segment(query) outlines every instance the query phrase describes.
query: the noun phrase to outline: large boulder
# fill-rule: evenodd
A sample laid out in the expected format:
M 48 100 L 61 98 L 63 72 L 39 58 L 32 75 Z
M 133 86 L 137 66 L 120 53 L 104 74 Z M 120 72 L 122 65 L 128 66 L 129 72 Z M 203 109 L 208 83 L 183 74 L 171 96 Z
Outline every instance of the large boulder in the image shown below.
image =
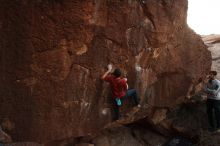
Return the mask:
M 3 131 L 1 125 L 0 128 L 0 143 L 8 143 L 12 142 L 11 136 L 7 134 L 7 133 Z
M 209 49 L 212 55 L 212 70 L 214 70 L 218 72 L 217 77 L 219 80 L 220 78 L 220 35 L 210 35 L 206 36 L 203 36 L 202 38 L 204 42 L 208 47 L 208 51 Z
M 96 145 L 94 146 L 141 146 L 143 144 L 143 140 L 140 139 L 143 137 L 145 137 L 142 139 L 147 138 L 148 135 L 146 135 L 151 133 L 147 133 L 147 132 L 142 135 L 142 137 L 137 136 L 136 138 L 136 133 L 138 134 L 137 135 L 141 133 L 137 132 L 135 133 L 130 129 L 125 127 L 121 127 L 119 128 L 113 128 L 109 130 L 105 131 L 95 138 L 94 138 L 92 142 Z M 157 138 L 157 144 L 161 144 L 159 140 L 159 143 Z M 152 133 L 151 136 L 154 137 L 154 136 Z
M 0 32 L 1 36 L 0 43 L 0 71 L 0 119 L 8 119 L 13 127 L 9 131 L 15 141 L 33 141 L 44 142 L 71 137 L 79 137 L 96 133 L 111 121 L 112 114 L 111 110 L 112 106 L 108 86 L 100 80 L 100 76 L 105 71 L 104 67 L 110 62 L 121 68 L 128 79 L 129 86 L 138 90 L 143 105 L 147 104 L 155 108 L 170 108 L 182 102 L 190 87 L 192 80 L 196 80 L 202 77 L 210 70 L 211 62 L 211 55 L 199 36 L 194 33 L 186 24 L 187 10 L 187 0 L 126 0 L 122 1 L 94 0 L 38 0 L 34 1 L 26 0 L 16 1 L 0 0 Z M 150 117 L 154 114 L 149 113 L 138 117 Z M 156 122 L 163 120 L 159 118 L 154 117 Z M 158 111 L 158 115 L 166 113 L 163 111 Z
M 44 145 L 32 142 L 19 142 L 15 143 L 6 144 L 3 146 L 42 146 Z

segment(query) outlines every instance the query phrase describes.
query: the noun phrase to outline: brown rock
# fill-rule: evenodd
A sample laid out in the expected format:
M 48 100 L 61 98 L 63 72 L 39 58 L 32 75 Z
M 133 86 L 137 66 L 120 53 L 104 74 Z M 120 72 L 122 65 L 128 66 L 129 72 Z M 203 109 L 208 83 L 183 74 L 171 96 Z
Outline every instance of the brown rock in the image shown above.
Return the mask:
M 42 145 L 37 143 L 31 142 L 22 142 L 18 143 L 20 142 L 16 143 L 6 144 L 3 146 L 44 146 Z
M 220 40 L 220 35 L 214 34 L 210 35 L 208 35 L 202 36 L 202 40 L 207 44 L 211 44 L 218 43 Z
M 101 145 L 107 146 L 111 146 L 109 141 L 108 137 L 104 136 L 98 136 L 100 137 L 96 137 L 93 141 L 96 146 L 103 146 Z
M 156 124 L 160 123 L 162 120 L 166 119 L 166 117 L 167 109 L 157 109 L 154 113 L 153 117 L 152 118 L 153 123 Z
M 84 143 L 79 143 L 81 144 L 77 144 L 74 146 L 94 146 L 94 144 Z
M 160 135 L 157 133 L 150 131 L 145 131 L 144 135 L 143 133 L 141 133 L 142 135 L 137 136 L 140 137 L 145 141 L 147 145 L 152 146 L 162 145 L 166 142 L 166 138 L 161 135 Z
M 111 121 L 102 114 L 102 110 L 112 106 L 108 88 L 100 79 L 100 75 L 104 72 L 104 67 L 110 62 L 123 70 L 128 79 L 129 86 L 137 88 L 143 104 L 147 103 L 153 107 L 168 108 L 176 105 L 186 96 L 192 78 L 197 79 L 203 76 L 210 70 L 211 62 L 211 54 L 207 50 L 200 37 L 190 30 L 186 24 L 187 8 L 187 0 L 181 0 L 157 1 L 153 0 L 141 1 L 114 1 L 98 0 L 94 1 L 88 0 L 40 0 L 32 1 L 26 0 L 16 1 L 0 0 L 0 32 L 1 36 L 0 43 L 0 67 L 0 117 L 9 119 L 14 126 L 11 132 L 16 141 L 31 141 L 46 142 L 69 137 L 78 137 L 95 133 Z M 145 117 L 150 115 L 136 116 Z
M 203 40 L 208 47 L 209 51 L 211 51 L 212 59 L 212 65 L 211 69 L 217 71 L 218 75 L 217 73 L 217 78 L 220 79 L 220 35 L 211 35 L 209 36 L 203 36 Z
M 200 142 L 199 140 L 198 145 L 205 146 L 209 146 L 207 145 L 214 146 L 218 146 L 220 142 L 220 134 L 218 133 L 212 133 L 205 131 L 204 130 L 202 134 L 201 132 L 200 138 Z
M 1 127 L 0 128 L 0 142 L 3 143 L 8 143 L 12 142 L 12 140 L 11 136 L 7 134 L 7 133 L 3 131 Z
M 182 104 L 168 113 L 167 112 L 167 117 L 163 122 L 162 121 L 164 128 L 168 128 L 168 130 L 172 130 L 171 129 L 182 135 L 187 136 L 191 138 L 196 137 L 202 133 L 199 132 L 203 131 L 207 131 L 208 127 L 208 119 L 204 117 L 207 117 L 205 103 L 195 102 L 197 103 L 190 103 Z
M 134 138 L 131 132 L 128 128 L 122 127 L 118 127 L 108 130 L 103 132 L 105 133 L 101 133 L 101 135 L 97 136 L 93 141 L 94 145 L 97 146 L 141 146 L 140 140 L 139 142 L 135 137 Z
M 152 146 L 163 145 L 167 140 L 167 138 L 162 135 L 157 133 L 157 132 L 152 131 L 145 127 L 147 123 L 145 123 L 145 126 L 141 126 L 137 124 L 136 126 L 132 127 L 132 126 L 112 128 L 106 130 L 101 132 L 98 136 L 94 138 L 92 142 L 96 145 L 94 146 L 143 146 L 147 145 L 148 146 Z

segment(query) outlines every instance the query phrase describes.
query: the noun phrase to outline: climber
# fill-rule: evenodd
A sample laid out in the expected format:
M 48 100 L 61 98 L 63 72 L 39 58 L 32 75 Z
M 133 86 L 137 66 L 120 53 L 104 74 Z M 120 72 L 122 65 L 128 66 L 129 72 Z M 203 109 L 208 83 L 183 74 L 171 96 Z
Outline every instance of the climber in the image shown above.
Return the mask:
M 136 106 L 139 108 L 141 107 L 139 103 L 139 98 L 135 89 L 128 89 L 127 78 L 123 78 L 121 77 L 121 73 L 120 69 L 116 68 L 112 74 L 110 74 L 112 70 L 112 64 L 108 65 L 108 69 L 103 75 L 101 78 L 103 80 L 110 83 L 111 90 L 112 92 L 112 96 L 114 100 L 115 106 L 115 110 L 116 118 L 115 116 L 116 121 L 120 116 L 119 109 L 120 106 L 122 106 L 123 99 L 127 97 L 132 97 Z
M 216 78 L 217 72 L 215 71 L 210 71 L 209 73 L 208 80 L 204 87 L 204 92 L 206 93 L 207 97 L 206 106 L 207 104 L 207 110 L 209 126 L 209 131 L 212 132 L 217 131 L 215 132 L 220 132 L 220 81 L 217 79 Z M 214 120 L 213 111 L 214 110 L 216 120 Z M 216 128 L 215 126 L 216 124 Z

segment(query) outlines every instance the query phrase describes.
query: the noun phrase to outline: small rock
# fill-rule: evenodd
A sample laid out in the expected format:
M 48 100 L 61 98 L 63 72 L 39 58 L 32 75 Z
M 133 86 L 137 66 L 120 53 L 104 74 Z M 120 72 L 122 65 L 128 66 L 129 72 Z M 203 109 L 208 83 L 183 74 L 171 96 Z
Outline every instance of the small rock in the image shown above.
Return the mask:
M 10 136 L 2 130 L 1 126 L 0 129 L 0 142 L 4 143 L 8 143 L 12 142 L 11 136 Z

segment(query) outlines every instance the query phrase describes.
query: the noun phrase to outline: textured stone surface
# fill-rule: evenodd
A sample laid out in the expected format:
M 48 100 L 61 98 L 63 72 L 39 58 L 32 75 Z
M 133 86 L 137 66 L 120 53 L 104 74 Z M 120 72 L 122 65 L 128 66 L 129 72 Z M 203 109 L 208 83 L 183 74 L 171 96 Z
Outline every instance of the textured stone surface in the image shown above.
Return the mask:
M 102 145 L 109 146 L 135 146 L 141 146 L 140 140 L 139 142 L 132 134 L 132 130 L 131 132 L 130 129 L 123 127 L 119 127 L 121 128 L 115 128 L 111 129 L 108 131 L 106 131 L 99 136 L 93 140 L 93 143 L 97 146 L 104 146 Z
M 94 144 L 84 143 L 79 143 L 81 144 L 77 144 L 74 146 L 94 146 Z
M 218 146 L 220 142 L 220 134 L 218 133 L 214 133 L 204 132 L 202 133 L 200 139 L 201 137 L 201 141 L 197 144 L 199 145 L 204 146 L 210 145 L 211 146 Z
M 12 140 L 10 136 L 5 132 L 3 131 L 1 127 L 0 128 L 0 142 L 3 143 L 8 143 L 12 142 Z
M 133 126 L 127 127 L 122 127 L 112 128 L 104 131 L 99 135 L 92 140 L 92 141 L 95 145 L 96 146 L 146 146 L 144 145 L 151 146 L 162 145 L 167 141 L 167 137 L 164 136 L 154 132 L 154 131 L 149 130 L 149 129 L 142 125 L 142 127 L 138 126 L 132 127 Z
M 3 146 L 44 146 L 42 145 L 37 143 L 29 142 L 25 142 L 21 143 L 23 142 L 18 143 L 20 142 L 16 143 L 6 144 Z
M 208 47 L 208 48 L 211 52 L 212 56 L 212 65 L 211 69 L 214 70 L 216 70 L 218 72 L 217 77 L 219 80 L 220 78 L 220 35 L 211 35 L 207 36 L 203 36 L 203 40 Z
M 187 92 L 192 80 L 202 77 L 210 69 L 211 61 L 211 54 L 198 36 L 190 30 L 186 24 L 187 0 L 162 0 L 158 1 L 152 0 L 143 1 L 135 0 L 114 1 L 100 0 L 38 0 L 34 1 L 26 0 L 16 1 L 0 0 L 0 7 L 0 56 L 0 115 L 1 119 L 8 119 L 13 127 L 8 131 L 14 140 L 45 142 L 70 137 L 79 137 L 96 132 L 111 121 L 111 110 L 106 110 L 111 108 L 111 99 L 107 85 L 100 80 L 100 76 L 104 71 L 104 67 L 110 62 L 123 70 L 128 79 L 129 86 L 137 88 L 143 103 L 162 108 L 168 108 L 181 102 Z M 108 114 L 103 115 L 104 108 Z
M 199 132 L 203 131 L 207 131 L 208 127 L 208 121 L 206 111 L 206 106 L 204 102 L 195 102 L 193 103 L 186 103 L 181 105 L 167 113 L 167 118 L 163 120 L 160 124 L 166 129 L 173 129 L 173 131 L 175 131 L 190 138 L 195 138 L 202 133 Z
M 206 44 L 210 44 L 217 43 L 220 41 L 220 34 L 213 34 L 211 35 L 204 35 L 203 34 L 202 39 Z

